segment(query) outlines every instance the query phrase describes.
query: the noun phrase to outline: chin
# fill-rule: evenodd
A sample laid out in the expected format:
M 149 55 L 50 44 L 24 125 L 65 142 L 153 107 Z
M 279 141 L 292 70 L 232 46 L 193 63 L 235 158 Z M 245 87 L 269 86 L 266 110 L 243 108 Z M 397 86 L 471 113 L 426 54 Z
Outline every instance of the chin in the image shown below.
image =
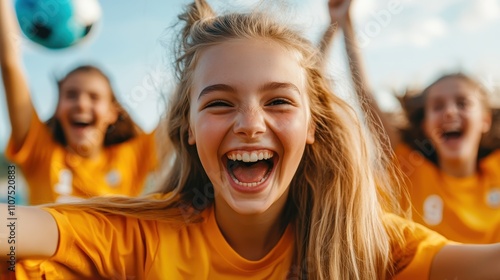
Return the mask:
M 456 150 L 454 151 L 447 151 L 443 152 L 440 158 L 444 159 L 448 161 L 458 161 L 469 160 L 469 153 L 466 151 L 460 150 Z
M 266 201 L 233 201 L 228 205 L 237 213 L 243 215 L 250 215 L 261 214 L 267 211 L 271 206 L 271 204 Z

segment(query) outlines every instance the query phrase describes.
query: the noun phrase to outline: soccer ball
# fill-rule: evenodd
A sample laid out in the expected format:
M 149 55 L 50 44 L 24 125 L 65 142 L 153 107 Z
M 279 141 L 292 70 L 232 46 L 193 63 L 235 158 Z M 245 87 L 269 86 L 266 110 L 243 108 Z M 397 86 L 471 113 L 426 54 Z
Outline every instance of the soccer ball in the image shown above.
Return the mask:
M 68 47 L 74 45 L 87 37 L 89 33 L 100 19 L 101 15 L 101 9 L 97 0 L 18 0 L 15 4 L 15 8 L 18 20 L 22 31 L 28 39 L 45 47 L 52 49 L 59 49 Z

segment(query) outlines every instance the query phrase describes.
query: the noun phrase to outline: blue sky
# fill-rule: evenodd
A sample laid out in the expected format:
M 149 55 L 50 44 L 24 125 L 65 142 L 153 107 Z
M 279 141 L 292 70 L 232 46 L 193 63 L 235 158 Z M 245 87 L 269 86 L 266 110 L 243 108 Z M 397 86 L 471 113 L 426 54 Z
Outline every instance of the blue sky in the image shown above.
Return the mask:
M 497 33 L 500 28 L 500 0 L 471 1 L 467 0 L 383 0 L 353 0 L 353 15 L 358 34 L 363 42 L 361 48 L 370 82 L 383 108 L 393 110 L 397 104 L 391 94 L 392 89 L 400 91 L 407 86 L 424 86 L 441 74 L 460 69 L 472 74 L 492 91 L 500 87 L 500 38 Z M 92 63 L 101 66 L 110 76 L 120 101 L 142 128 L 149 131 L 155 127 L 165 106 L 164 95 L 172 88 L 170 46 L 171 40 L 166 30 L 176 22 L 176 16 L 189 1 L 177 0 L 122 0 L 118 1 L 100 1 L 103 15 L 98 29 L 92 38 L 80 45 L 60 51 L 49 51 L 35 46 L 21 39 L 25 69 L 30 85 L 33 102 L 40 117 L 44 120 L 52 115 L 56 104 L 57 92 L 54 81 L 75 66 L 84 63 Z M 305 36 L 317 43 L 329 20 L 326 6 L 327 0 L 289 1 L 278 0 L 280 11 L 285 10 L 288 19 L 294 26 L 306 31 Z M 349 79 L 341 39 L 334 42 L 328 69 L 336 84 L 337 93 L 351 100 Z M 0 91 L 0 151 L 4 149 L 11 131 L 2 87 Z M 257 1 L 245 0 L 236 1 L 224 0 L 211 0 L 217 10 L 233 10 L 240 7 L 250 7 Z

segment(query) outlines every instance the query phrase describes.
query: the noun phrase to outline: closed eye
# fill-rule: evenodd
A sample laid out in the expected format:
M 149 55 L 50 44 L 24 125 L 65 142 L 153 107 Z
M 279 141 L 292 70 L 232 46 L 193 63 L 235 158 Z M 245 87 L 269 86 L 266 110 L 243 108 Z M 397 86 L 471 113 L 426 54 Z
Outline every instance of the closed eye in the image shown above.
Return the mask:
M 66 98 L 69 99 L 74 100 L 72 99 L 77 99 L 78 97 L 79 92 L 75 90 L 68 90 L 65 95 Z
M 438 103 L 432 104 L 431 108 L 432 110 L 433 111 L 438 112 L 436 111 L 441 111 L 445 107 L 443 103 L 439 102 Z
M 215 100 L 210 102 L 205 106 L 205 108 L 218 107 L 229 107 L 233 106 L 229 103 L 225 101 L 219 100 Z
M 457 105 L 458 107 L 463 109 L 468 107 L 470 103 L 470 101 L 466 99 L 461 99 L 457 101 Z
M 293 103 L 289 100 L 284 98 L 277 98 L 272 100 L 266 105 L 271 106 L 286 105 L 290 105 Z

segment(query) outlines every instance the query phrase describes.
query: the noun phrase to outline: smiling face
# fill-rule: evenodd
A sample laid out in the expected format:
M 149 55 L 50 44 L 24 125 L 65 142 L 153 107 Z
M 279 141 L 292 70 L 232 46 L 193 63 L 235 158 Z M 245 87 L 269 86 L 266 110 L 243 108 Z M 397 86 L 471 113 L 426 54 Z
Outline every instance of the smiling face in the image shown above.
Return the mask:
M 306 145 L 314 143 L 314 129 L 310 129 L 310 112 L 305 83 L 305 71 L 299 64 L 297 56 L 269 40 L 232 40 L 207 48 L 201 52 L 193 77 L 193 84 L 191 94 L 189 143 L 196 146 L 202 164 L 214 187 L 216 204 L 227 204 L 236 212 L 242 214 L 252 214 L 263 213 L 273 205 L 284 205 L 289 185 L 298 167 Z
M 104 141 L 105 134 L 109 125 L 117 121 L 118 113 L 117 109 L 113 102 L 111 90 L 109 83 L 102 75 L 92 72 L 77 71 L 69 75 L 60 85 L 60 98 L 55 115 L 61 124 L 67 144 L 72 149 L 82 156 L 88 157 L 93 155 L 102 148 Z
M 455 160 L 476 161 L 478 150 L 482 134 L 488 131 L 491 125 L 491 117 L 486 111 L 482 102 L 480 94 L 475 86 L 459 78 L 451 77 L 439 82 L 430 88 L 427 97 L 425 107 L 425 118 L 423 124 L 423 130 L 434 146 L 438 155 L 440 161 L 451 161 Z

